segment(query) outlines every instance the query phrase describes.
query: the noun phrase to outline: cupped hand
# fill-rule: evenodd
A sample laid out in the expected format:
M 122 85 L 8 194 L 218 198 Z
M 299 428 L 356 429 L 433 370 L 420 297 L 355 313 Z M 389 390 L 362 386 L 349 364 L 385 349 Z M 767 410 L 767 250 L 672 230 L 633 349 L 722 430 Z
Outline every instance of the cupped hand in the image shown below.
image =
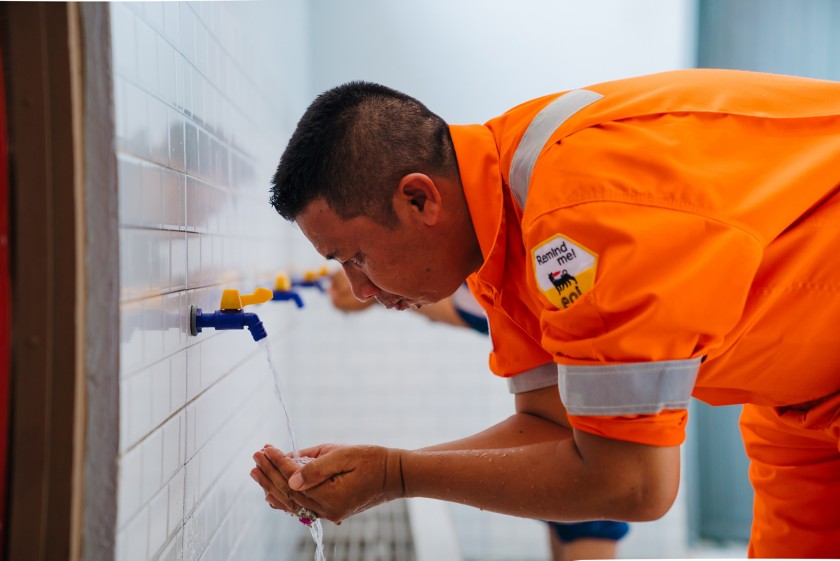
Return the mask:
M 284 471 L 283 477 L 292 498 L 303 497 L 317 506 L 312 510 L 320 516 L 337 523 L 351 515 L 361 512 L 379 504 L 401 497 L 405 495 L 401 465 L 401 451 L 377 446 L 348 446 L 328 444 L 302 450 L 301 454 L 315 459 L 301 466 L 291 473 Z M 286 460 L 295 463 L 286 455 Z
M 270 445 L 266 444 L 262 449 L 255 452 L 253 456 L 256 466 L 251 470 L 250 475 L 262 488 L 265 493 L 266 502 L 274 509 L 282 510 L 297 516 L 302 506 L 316 514 L 320 512 L 320 505 L 310 498 L 289 488 L 288 483 L 289 477 L 298 470 L 299 466 L 291 454 L 285 454 L 280 450 Z

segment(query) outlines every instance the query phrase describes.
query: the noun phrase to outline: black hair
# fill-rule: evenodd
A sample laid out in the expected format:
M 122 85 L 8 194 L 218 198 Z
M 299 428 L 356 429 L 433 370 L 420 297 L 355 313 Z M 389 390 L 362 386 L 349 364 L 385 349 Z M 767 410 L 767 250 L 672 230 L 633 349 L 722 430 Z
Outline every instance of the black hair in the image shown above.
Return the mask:
M 393 193 L 402 177 L 413 172 L 442 176 L 457 174 L 457 164 L 448 126 L 445 121 L 417 100 L 405 94 L 375 83 L 355 81 L 331 89 L 319 95 L 302 116 L 281 158 L 272 182 L 270 203 L 285 220 L 293 221 L 314 200 L 322 198 L 333 211 L 344 219 L 364 215 L 381 224 L 393 226 L 396 220 L 392 205 Z

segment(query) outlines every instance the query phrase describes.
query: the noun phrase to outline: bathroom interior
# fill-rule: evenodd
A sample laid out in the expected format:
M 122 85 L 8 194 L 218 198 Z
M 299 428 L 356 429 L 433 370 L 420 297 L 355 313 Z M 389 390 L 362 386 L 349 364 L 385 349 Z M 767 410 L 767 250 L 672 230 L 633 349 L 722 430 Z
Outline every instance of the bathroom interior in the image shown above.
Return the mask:
M 262 491 L 249 477 L 253 453 L 268 442 L 288 451 L 291 443 L 264 351 L 247 329 L 195 329 L 195 314 L 218 311 L 224 289 L 236 289 L 245 300 L 262 287 L 286 296 L 246 306 L 263 322 L 298 446 L 327 442 L 378 444 L 414 448 L 472 434 L 510 415 L 514 403 L 503 381 L 488 374 L 488 341 L 474 333 L 431 323 L 419 315 L 373 308 L 357 314 L 338 313 L 324 292 L 331 267 L 268 204 L 269 181 L 297 120 L 317 93 L 349 80 L 377 81 L 416 96 L 450 123 L 480 123 L 528 98 L 622 77 L 693 66 L 740 68 L 840 80 L 840 7 L 827 0 L 603 0 L 416 0 L 266 0 L 243 2 L 5 3 L 1 6 L 3 195 L 7 210 L 0 218 L 5 329 L 0 394 L 6 414 L 2 421 L 2 550 L 9 561 L 40 559 L 144 561 L 294 561 L 313 558 L 313 543 L 304 524 L 267 506 Z M 751 505 L 744 455 L 731 407 L 713 409 L 694 402 L 690 435 L 683 451 L 684 474 L 677 502 L 663 520 L 635 525 L 618 546 L 619 558 L 745 557 Z M 411 499 L 377 507 L 337 526 L 324 522 L 325 555 L 328 560 L 485 561 L 546 561 L 549 554 L 545 524 L 436 501 Z

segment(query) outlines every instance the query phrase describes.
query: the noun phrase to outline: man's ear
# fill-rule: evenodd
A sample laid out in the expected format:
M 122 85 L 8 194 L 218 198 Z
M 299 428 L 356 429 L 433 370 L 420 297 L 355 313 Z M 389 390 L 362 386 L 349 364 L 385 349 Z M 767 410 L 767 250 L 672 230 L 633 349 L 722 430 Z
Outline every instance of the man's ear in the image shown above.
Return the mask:
M 441 194 L 435 182 L 429 176 L 419 173 L 410 173 L 402 178 L 394 196 L 394 205 L 395 211 L 401 220 L 412 218 L 421 220 L 425 225 L 434 225 L 439 221 L 442 208 Z

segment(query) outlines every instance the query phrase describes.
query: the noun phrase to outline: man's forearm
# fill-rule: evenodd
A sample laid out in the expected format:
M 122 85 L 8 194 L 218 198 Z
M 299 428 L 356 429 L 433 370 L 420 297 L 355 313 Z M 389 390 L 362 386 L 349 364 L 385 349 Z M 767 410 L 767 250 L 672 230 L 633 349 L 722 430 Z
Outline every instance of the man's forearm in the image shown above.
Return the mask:
M 465 450 L 476 450 L 504 448 L 522 446 L 549 441 L 557 441 L 572 438 L 572 430 L 537 416 L 523 413 L 517 413 L 505 420 L 479 433 L 460 439 L 423 448 L 424 451 Z
M 658 448 L 605 439 L 583 433 L 576 434 L 578 442 L 570 438 L 539 440 L 545 433 L 527 428 L 521 433 L 515 416 L 490 430 L 515 429 L 500 440 L 505 446 L 490 447 L 491 440 L 483 433 L 455 443 L 419 450 L 402 452 L 401 463 L 406 497 L 426 497 L 457 502 L 488 510 L 518 516 L 563 521 L 595 519 L 640 520 L 656 519 L 666 512 L 673 500 L 678 485 L 679 455 L 677 448 Z M 532 438 L 535 442 L 517 445 L 515 441 L 521 437 L 525 440 Z

